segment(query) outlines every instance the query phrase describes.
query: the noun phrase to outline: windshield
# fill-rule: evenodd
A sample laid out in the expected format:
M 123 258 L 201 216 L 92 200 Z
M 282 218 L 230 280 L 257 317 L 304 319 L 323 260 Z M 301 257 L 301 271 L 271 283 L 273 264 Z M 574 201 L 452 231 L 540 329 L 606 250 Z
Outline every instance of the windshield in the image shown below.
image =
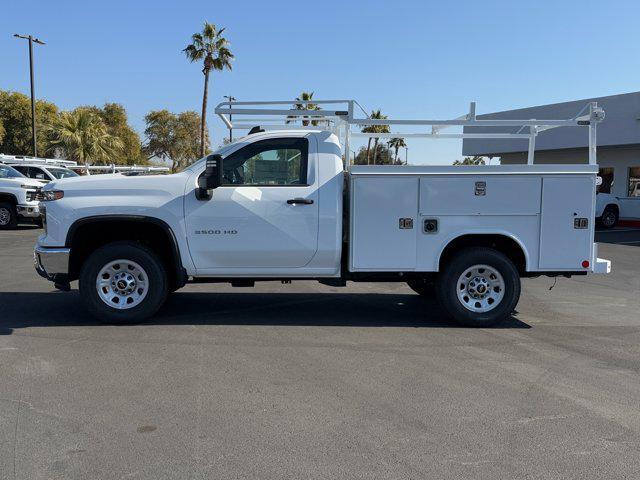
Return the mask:
M 238 141 L 233 142 L 235 143 L 225 145 L 214 151 L 209 154 L 209 155 L 214 154 L 219 154 L 223 156 L 238 145 Z M 189 165 L 180 170 L 182 172 L 191 169 L 196 168 L 205 161 L 208 155 L 207 156 L 201 158 Z
M 0 165 L 0 178 L 21 178 L 25 176 L 13 168 L 9 166 L 5 165 Z
M 77 177 L 79 175 L 78 174 L 69 169 L 63 168 L 48 168 L 48 170 L 56 179 L 60 179 L 73 177 Z

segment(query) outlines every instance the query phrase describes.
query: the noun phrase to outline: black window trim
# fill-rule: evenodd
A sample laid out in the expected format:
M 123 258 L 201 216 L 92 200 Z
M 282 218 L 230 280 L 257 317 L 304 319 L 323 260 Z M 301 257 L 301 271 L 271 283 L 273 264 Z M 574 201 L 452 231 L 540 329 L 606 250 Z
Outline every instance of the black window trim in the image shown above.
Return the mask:
M 289 143 L 289 148 L 295 148 L 301 150 L 301 163 L 300 168 L 301 172 L 300 176 L 305 178 L 305 182 L 297 184 L 230 184 L 224 183 L 218 188 L 230 187 L 234 188 L 249 187 L 310 187 L 308 180 L 309 176 L 309 140 L 305 137 L 279 137 L 277 138 L 271 138 L 255 141 L 229 154 L 224 160 L 225 163 L 228 158 L 232 158 L 237 155 L 247 150 L 259 150 L 261 145 L 268 144 Z M 281 144 L 276 148 L 283 148 Z

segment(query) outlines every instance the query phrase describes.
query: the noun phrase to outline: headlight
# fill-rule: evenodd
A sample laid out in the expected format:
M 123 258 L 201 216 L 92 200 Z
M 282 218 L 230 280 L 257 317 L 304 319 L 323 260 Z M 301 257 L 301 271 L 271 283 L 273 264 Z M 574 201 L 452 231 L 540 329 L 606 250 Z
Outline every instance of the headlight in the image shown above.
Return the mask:
M 44 190 L 42 193 L 42 201 L 52 201 L 56 200 L 61 199 L 64 197 L 64 192 L 60 190 Z

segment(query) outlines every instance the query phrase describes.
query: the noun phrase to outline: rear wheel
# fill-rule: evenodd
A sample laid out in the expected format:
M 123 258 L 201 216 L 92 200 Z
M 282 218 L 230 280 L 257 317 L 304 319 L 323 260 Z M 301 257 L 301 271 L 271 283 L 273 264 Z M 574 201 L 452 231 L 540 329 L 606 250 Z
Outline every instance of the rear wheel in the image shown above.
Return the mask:
M 167 275 L 162 261 L 150 250 L 139 244 L 127 242 L 118 242 L 101 247 L 89 256 L 85 261 L 80 274 L 79 285 L 81 297 L 88 311 L 99 320 L 110 323 L 129 323 L 144 320 L 154 315 L 165 301 L 168 290 Z
M 483 327 L 496 325 L 508 318 L 515 308 L 519 299 L 521 287 L 519 273 L 510 259 L 500 252 L 490 248 L 475 248 L 461 251 L 454 256 L 443 269 L 437 288 L 438 298 L 444 310 L 451 318 L 460 323 L 469 326 Z
M 17 224 L 17 212 L 15 207 L 12 203 L 6 202 L 0 202 L 0 230 L 5 230 L 12 229 L 16 228 Z
M 601 225 L 605 228 L 608 229 L 615 227 L 618 222 L 618 218 L 619 216 L 617 210 L 613 207 L 607 206 L 604 210 L 600 220 Z

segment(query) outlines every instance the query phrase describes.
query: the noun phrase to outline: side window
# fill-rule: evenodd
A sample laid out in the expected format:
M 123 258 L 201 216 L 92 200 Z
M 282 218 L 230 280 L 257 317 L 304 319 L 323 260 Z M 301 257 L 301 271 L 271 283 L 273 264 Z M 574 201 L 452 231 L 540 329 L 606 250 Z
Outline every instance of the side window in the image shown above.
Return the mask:
M 30 172 L 29 176 L 36 179 L 43 180 L 47 180 L 48 178 L 47 176 L 41 168 L 33 167 L 28 168 Z
M 225 158 L 223 164 L 224 174 L 223 185 L 272 186 L 303 185 L 307 184 L 308 140 L 304 138 L 280 138 L 260 141 L 246 146 Z
M 602 184 L 599 186 L 597 191 L 600 193 L 605 193 L 610 194 L 614 179 L 614 168 L 610 167 L 601 167 L 598 174 L 602 179 Z
M 640 166 L 629 167 L 629 169 L 628 197 L 640 197 Z
M 28 177 L 28 167 L 20 166 L 13 166 L 14 169 L 18 171 L 22 174 Z

